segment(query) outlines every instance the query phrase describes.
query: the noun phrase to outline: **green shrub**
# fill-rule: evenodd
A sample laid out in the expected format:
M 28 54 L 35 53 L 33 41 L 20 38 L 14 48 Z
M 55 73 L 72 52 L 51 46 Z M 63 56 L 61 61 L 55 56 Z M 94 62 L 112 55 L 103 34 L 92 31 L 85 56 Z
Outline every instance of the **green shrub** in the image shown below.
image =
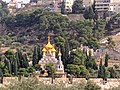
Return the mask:
M 4 77 L 12 77 L 12 75 L 8 73 L 6 73 L 5 72 Z
M 97 85 L 95 85 L 97 84 L 89 80 L 86 85 L 85 88 L 85 90 L 101 90 L 101 88 Z

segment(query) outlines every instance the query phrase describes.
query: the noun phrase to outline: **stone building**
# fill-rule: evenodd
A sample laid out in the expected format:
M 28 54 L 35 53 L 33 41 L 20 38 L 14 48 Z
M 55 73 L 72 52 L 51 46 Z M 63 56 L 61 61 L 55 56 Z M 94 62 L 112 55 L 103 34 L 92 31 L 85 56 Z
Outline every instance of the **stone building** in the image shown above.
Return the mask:
M 61 59 L 62 54 L 61 53 L 59 48 L 58 56 L 58 60 L 56 57 L 56 50 L 53 44 L 50 43 L 50 36 L 48 36 L 48 43 L 45 45 L 44 46 L 42 50 L 43 54 L 43 56 L 39 62 L 39 66 L 40 65 L 44 68 L 47 64 L 52 63 L 55 65 L 56 69 L 56 73 L 57 75 L 61 75 L 63 78 L 65 76 L 64 67 L 63 63 Z
M 12 15 L 14 11 L 15 11 L 16 5 L 17 4 L 16 0 L 11 0 L 8 4 L 7 6 L 9 10 L 9 11 Z

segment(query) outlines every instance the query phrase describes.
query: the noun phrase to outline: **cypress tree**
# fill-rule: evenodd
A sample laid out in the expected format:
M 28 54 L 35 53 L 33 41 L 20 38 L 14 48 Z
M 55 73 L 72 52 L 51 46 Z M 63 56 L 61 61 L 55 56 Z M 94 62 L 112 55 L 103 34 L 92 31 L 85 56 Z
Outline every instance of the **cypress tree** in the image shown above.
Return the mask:
M 37 46 L 37 50 L 38 56 L 38 63 L 39 61 L 42 57 L 42 55 L 41 51 L 40 46 Z
M 29 66 L 27 56 L 25 53 L 23 56 L 23 68 L 28 68 Z
M 102 60 L 101 58 L 100 63 L 98 73 L 98 78 L 103 78 L 103 69 Z
M 83 8 L 84 10 L 83 4 L 83 0 L 75 0 L 72 7 L 72 13 L 77 14 L 83 13 Z
M 12 70 L 11 69 L 11 64 L 9 60 L 7 60 L 7 65 L 9 73 L 11 74 Z
M 103 80 L 107 79 L 107 72 L 105 66 L 103 66 Z
M 105 65 L 104 63 L 105 67 L 109 67 L 108 66 L 109 55 L 107 53 L 105 56 Z
M 3 71 L 0 67 L 0 75 L 1 79 L 0 77 L 0 83 L 3 83 Z
M 61 13 L 64 14 L 66 13 L 65 6 L 65 2 L 63 0 L 61 7 Z
M 20 49 L 17 49 L 16 57 L 19 69 L 20 68 L 24 68 L 23 63 L 23 58 L 22 53 Z
M 18 68 L 19 70 L 20 66 L 20 62 L 18 54 L 18 52 L 16 52 L 15 57 L 17 62 Z
M 9 73 L 10 75 L 11 73 L 11 65 L 10 60 L 8 60 L 5 56 L 5 58 L 4 62 L 7 69 Z
M 84 15 L 83 15 L 85 19 L 94 19 L 95 15 L 95 13 L 93 11 L 92 7 L 90 6 L 86 8 L 84 12 Z
M 14 56 L 13 68 L 13 71 L 14 75 L 18 75 L 18 66 L 17 61 Z
M 38 51 L 36 46 L 35 45 L 34 49 L 32 62 L 33 66 L 34 66 L 39 63 L 37 62 L 39 61 L 38 58 Z

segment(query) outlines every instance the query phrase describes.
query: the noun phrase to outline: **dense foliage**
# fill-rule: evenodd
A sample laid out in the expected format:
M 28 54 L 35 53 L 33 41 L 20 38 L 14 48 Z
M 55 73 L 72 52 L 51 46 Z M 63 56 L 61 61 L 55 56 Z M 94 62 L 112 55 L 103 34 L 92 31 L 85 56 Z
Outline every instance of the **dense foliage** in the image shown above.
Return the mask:
M 6 45 L 8 45 L 14 43 L 19 45 L 19 43 L 26 44 L 42 43 L 46 38 L 44 37 L 49 33 L 47 32 L 52 32 L 56 35 L 54 36 L 61 36 L 65 39 L 67 40 L 71 47 L 70 46 L 71 50 L 73 48 L 79 47 L 80 44 L 88 45 L 90 48 L 94 48 L 95 49 L 99 48 L 98 40 L 102 37 L 104 36 L 105 21 L 101 20 L 96 21 L 96 24 L 94 24 L 94 22 L 90 20 L 86 20 L 82 21 L 78 20 L 79 21 L 71 21 L 66 17 L 62 16 L 61 14 L 55 13 L 45 12 L 41 10 L 37 10 L 32 13 L 26 13 L 18 14 L 15 16 L 13 16 L 2 19 L 2 21 L 1 23 L 6 26 L 7 26 L 7 32 L 9 33 L 7 37 L 10 37 L 7 39 L 10 39 L 12 38 L 12 42 L 11 40 L 9 40 L 9 44 Z M 0 41 L 3 43 L 5 43 L 5 41 L 2 41 L 3 39 Z

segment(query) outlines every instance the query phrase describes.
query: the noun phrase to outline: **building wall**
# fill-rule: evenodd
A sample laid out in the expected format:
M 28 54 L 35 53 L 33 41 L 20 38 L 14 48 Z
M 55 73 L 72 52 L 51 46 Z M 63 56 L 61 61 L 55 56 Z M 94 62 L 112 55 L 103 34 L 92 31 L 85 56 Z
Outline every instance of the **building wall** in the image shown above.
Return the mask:
M 83 5 L 85 5 L 85 7 L 91 6 L 94 2 L 94 0 L 83 0 Z
M 95 9 L 99 12 L 104 12 L 109 11 L 116 12 L 120 12 L 120 0 L 95 0 Z
M 110 3 L 109 11 L 115 12 L 119 13 L 117 12 L 120 12 L 120 1 L 119 3 L 117 2 L 112 2 L 114 3 Z
M 109 8 L 110 0 L 95 0 L 95 7 L 96 11 L 101 12 L 105 12 L 109 10 Z
M 70 12 L 72 12 L 72 5 L 74 4 L 74 0 L 64 0 L 65 4 L 65 9 Z

